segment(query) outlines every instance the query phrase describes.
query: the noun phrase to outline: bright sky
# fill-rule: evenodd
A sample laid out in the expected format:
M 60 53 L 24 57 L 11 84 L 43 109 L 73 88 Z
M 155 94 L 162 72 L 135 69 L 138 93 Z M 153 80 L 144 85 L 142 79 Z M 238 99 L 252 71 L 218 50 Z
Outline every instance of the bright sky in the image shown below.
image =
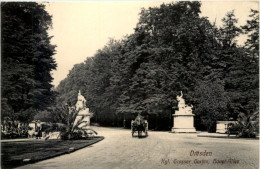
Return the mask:
M 94 55 L 97 50 L 103 48 L 110 38 L 120 39 L 124 36 L 133 33 L 138 20 L 140 11 L 142 7 L 146 8 L 156 6 L 158 6 L 164 2 L 160 1 L 159 2 L 153 1 L 120 1 L 110 2 L 106 1 L 86 2 L 54 2 L 49 2 L 46 6 L 47 11 L 53 16 L 53 28 L 49 32 L 50 35 L 54 36 L 51 43 L 57 45 L 55 57 L 57 64 L 57 70 L 52 72 L 53 78 L 54 78 L 53 85 L 57 86 L 60 81 L 64 79 L 75 64 L 81 63 L 86 60 L 86 58 Z M 202 16 L 207 16 L 212 23 L 216 19 L 218 25 L 221 24 L 221 20 L 229 10 L 235 9 L 235 14 L 238 19 L 239 17 L 239 24 L 245 24 L 247 17 L 249 14 L 250 8 L 258 9 L 258 1 L 236 1 L 226 2 L 222 1 L 214 2 L 207 2 L 202 2 L 201 12 L 202 10 Z

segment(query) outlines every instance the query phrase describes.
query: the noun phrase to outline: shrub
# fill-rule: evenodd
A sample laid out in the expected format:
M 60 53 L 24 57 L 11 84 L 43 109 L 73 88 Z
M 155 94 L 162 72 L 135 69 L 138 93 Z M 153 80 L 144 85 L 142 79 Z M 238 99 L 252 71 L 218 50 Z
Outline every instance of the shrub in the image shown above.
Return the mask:
M 247 112 L 241 112 L 238 117 L 239 133 L 239 137 L 250 138 L 255 138 L 257 135 L 259 130 L 259 126 L 258 124 L 259 122 L 258 111 L 257 111 L 253 113 Z
M 65 106 L 60 106 L 58 107 L 57 107 L 53 110 L 57 116 L 57 118 L 62 124 L 61 126 L 60 124 L 59 130 L 61 133 L 61 139 L 64 140 L 83 139 L 88 137 L 88 135 L 87 131 L 90 130 L 96 134 L 98 133 L 93 130 L 94 129 L 85 129 L 83 128 L 87 126 L 85 125 L 78 127 L 85 122 L 83 121 L 84 117 L 82 115 L 81 119 L 77 120 L 77 122 L 75 122 L 76 119 L 78 114 L 81 110 L 82 109 L 77 110 L 73 107 Z M 55 127 L 55 126 L 56 125 L 52 126 Z
M 2 125 L 6 126 L 5 127 L 4 131 L 1 132 L 1 138 L 4 139 L 22 138 L 26 138 L 28 135 L 28 126 L 29 128 L 28 124 L 19 123 L 18 121 L 12 121 L 8 119 L 7 120 L 6 119 Z

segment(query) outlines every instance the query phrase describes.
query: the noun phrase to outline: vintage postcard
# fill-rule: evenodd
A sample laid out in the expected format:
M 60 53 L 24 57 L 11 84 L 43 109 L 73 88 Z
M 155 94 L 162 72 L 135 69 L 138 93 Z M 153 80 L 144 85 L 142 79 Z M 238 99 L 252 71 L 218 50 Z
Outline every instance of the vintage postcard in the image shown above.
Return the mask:
M 259 169 L 259 1 L 76 1 L 1 1 L 1 168 L 48 169 L 215 169 Z

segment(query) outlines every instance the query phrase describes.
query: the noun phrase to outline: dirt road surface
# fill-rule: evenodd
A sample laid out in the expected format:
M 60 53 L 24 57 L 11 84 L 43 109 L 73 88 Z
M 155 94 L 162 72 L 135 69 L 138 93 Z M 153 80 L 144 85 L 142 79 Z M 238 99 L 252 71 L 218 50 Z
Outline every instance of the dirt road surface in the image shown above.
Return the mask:
M 136 137 L 132 138 L 130 130 L 115 128 L 94 127 L 94 129 L 101 135 L 106 137 L 103 141 L 69 154 L 64 155 L 51 159 L 19 167 L 25 169 L 106 169 L 174 169 L 195 169 L 199 168 L 208 169 L 212 168 L 217 169 L 227 168 L 228 169 L 259 169 L 259 141 L 250 139 L 233 139 L 217 138 L 197 137 L 197 134 L 177 134 L 166 132 L 161 132 L 149 131 L 149 136 L 145 138 L 140 138 Z

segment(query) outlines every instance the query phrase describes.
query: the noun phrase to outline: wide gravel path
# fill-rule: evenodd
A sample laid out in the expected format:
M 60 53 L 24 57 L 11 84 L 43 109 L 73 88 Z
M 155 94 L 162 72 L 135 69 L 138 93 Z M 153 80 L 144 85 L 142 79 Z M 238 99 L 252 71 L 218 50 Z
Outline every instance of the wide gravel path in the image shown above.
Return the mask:
M 209 138 L 205 137 L 197 137 L 197 134 L 175 134 L 167 132 L 155 132 L 149 131 L 149 136 L 146 138 L 140 138 L 136 137 L 132 138 L 130 130 L 115 128 L 94 127 L 94 128 L 100 135 L 105 136 L 104 140 L 91 146 L 82 149 L 70 154 L 64 155 L 58 157 L 33 164 L 31 164 L 20 167 L 26 169 L 40 169 L 44 168 L 63 169 L 161 169 L 168 169 L 172 168 L 177 169 L 195 169 L 199 168 L 208 169 L 212 168 L 217 169 L 227 168 L 228 169 L 259 169 L 259 140 L 241 139 Z M 196 152 L 203 152 L 198 155 Z M 207 153 L 202 153 L 206 151 Z

